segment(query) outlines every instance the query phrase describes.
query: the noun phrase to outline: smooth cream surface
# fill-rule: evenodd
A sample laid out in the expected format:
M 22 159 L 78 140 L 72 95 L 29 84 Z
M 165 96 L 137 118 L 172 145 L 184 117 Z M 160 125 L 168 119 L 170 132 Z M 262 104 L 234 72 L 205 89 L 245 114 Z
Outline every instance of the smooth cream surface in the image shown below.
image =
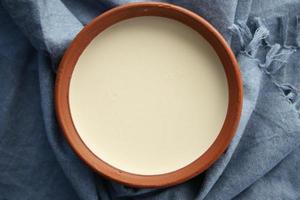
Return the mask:
M 226 78 L 221 62 L 208 42 L 192 29 L 174 20 L 158 17 L 139 17 L 117 23 L 100 34 L 90 43 L 77 62 L 71 79 L 69 97 L 71 114 L 75 126 L 80 136 L 89 149 L 102 160 L 119 169 L 133 173 L 147 175 L 161 174 L 177 170 L 189 164 L 194 161 L 207 150 L 217 137 L 225 119 L 228 103 L 228 91 Z

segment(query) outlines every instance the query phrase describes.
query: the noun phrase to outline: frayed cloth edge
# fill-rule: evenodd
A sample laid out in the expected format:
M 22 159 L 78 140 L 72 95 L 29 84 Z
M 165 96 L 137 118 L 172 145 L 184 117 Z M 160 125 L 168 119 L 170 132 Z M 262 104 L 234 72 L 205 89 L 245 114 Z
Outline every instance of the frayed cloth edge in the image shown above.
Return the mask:
M 286 83 L 278 83 L 273 77 L 279 70 L 286 66 L 287 61 L 290 57 L 299 47 L 287 46 L 276 43 L 272 45 L 265 41 L 269 35 L 269 30 L 265 27 L 260 18 L 254 18 L 255 22 L 258 27 L 257 28 L 253 35 L 246 23 L 242 22 L 238 22 L 233 25 L 229 28 L 233 33 L 237 35 L 241 46 L 241 50 L 240 53 L 249 58 L 256 61 L 259 67 L 270 79 L 273 84 L 280 90 L 287 101 L 294 106 L 295 111 L 298 113 L 298 119 L 300 119 L 300 115 L 299 111 L 296 107 L 296 103 L 300 102 L 299 91 L 296 87 L 290 84 Z M 270 48 L 268 51 L 264 62 L 261 62 L 256 56 L 258 50 L 263 46 L 269 46 Z

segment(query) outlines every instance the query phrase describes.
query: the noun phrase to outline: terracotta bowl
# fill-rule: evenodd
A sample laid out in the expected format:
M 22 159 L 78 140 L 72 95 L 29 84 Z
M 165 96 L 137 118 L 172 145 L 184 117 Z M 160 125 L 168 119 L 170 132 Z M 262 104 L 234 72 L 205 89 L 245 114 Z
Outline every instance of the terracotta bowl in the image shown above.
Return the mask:
M 203 172 L 215 162 L 223 153 L 231 141 L 236 131 L 240 117 L 242 105 L 242 82 L 237 62 L 234 55 L 224 39 L 213 26 L 201 17 L 196 14 L 181 7 L 169 4 L 161 3 L 131 3 L 113 9 L 97 17 L 90 23 L 79 33 L 65 53 L 58 70 L 55 91 L 55 97 L 56 111 L 59 122 L 65 136 L 69 143 L 80 158 L 93 169 L 101 175 L 130 186 L 141 187 L 164 187 L 182 183 Z M 186 166 L 176 171 L 164 174 L 156 175 L 142 175 L 129 173 L 113 167 L 103 161 L 91 152 L 81 139 L 73 124 L 69 106 L 69 86 L 72 73 L 78 59 L 83 51 L 92 40 L 95 37 L 104 30 L 117 22 L 130 18 L 140 16 L 157 16 L 174 19 L 183 23 L 195 30 L 209 42 L 216 52 L 224 67 L 228 83 L 229 101 L 227 113 L 223 126 L 218 136 L 214 142 L 204 154 L 200 155 L 198 159 Z

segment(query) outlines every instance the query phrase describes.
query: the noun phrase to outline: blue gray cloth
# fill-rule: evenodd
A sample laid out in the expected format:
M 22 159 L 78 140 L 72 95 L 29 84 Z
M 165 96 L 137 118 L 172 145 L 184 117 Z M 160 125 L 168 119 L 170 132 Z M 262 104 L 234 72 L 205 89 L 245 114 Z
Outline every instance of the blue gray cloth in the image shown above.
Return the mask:
M 156 200 L 178 199 L 183 200 L 227 200 L 231 199 L 262 200 L 293 200 L 300 199 L 300 92 L 300 50 L 300 0 L 233 0 L 229 1 L 217 0 L 173 0 L 168 2 L 190 9 L 207 19 L 223 34 L 237 56 L 243 76 L 244 86 L 244 101 L 242 117 L 237 133 L 228 149 L 217 162 L 204 173 L 185 183 L 165 189 L 139 189 L 127 187 L 105 179 L 91 171 L 73 152 L 62 135 L 56 121 L 53 104 L 53 89 L 57 66 L 64 51 L 68 45 L 85 24 L 98 15 L 111 8 L 129 1 L 123 0 L 0 0 L 0 200 L 102 200 L 115 199 Z

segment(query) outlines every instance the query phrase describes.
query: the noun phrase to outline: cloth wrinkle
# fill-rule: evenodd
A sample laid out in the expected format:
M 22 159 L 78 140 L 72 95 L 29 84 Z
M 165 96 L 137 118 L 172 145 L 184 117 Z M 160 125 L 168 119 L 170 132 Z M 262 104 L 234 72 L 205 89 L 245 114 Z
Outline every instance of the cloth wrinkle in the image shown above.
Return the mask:
M 288 29 L 288 18 L 289 20 L 288 16 L 281 16 L 280 18 L 279 16 L 280 26 L 280 31 L 282 39 L 282 44 L 285 48 L 287 45 Z
M 296 44 L 298 48 L 300 45 L 300 16 L 297 15 L 296 18 L 296 33 L 297 35 L 295 39 L 296 39 Z

